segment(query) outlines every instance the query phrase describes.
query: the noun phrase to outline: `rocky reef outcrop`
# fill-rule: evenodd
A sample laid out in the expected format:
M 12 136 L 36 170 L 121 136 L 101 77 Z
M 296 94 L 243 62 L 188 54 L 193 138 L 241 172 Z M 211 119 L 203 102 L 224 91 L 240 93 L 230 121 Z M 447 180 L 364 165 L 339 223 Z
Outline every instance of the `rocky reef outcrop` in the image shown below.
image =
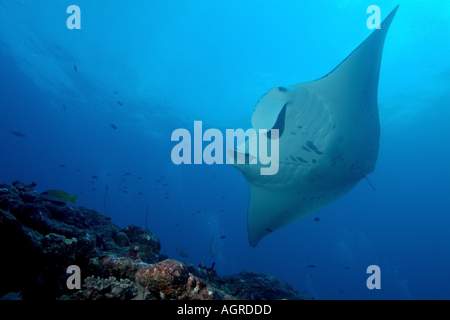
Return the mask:
M 200 263 L 198 267 L 182 263 L 160 253 L 161 245 L 157 236 L 149 231 L 133 225 L 122 228 L 115 225 L 110 218 L 96 211 L 81 207 L 70 206 L 60 201 L 49 201 L 34 191 L 35 183 L 28 185 L 15 181 L 12 185 L 0 184 L 0 246 L 3 258 L 0 267 L 2 282 L 0 289 L 0 298 L 11 292 L 21 292 L 21 298 L 29 300 L 66 299 L 79 300 L 98 300 L 107 299 L 130 300 L 205 300 L 262 299 L 310 299 L 288 285 L 269 275 L 248 271 L 233 276 L 219 277 L 214 269 L 214 264 L 209 268 Z M 72 265 L 77 265 L 81 270 L 84 280 L 81 290 L 69 289 L 66 284 L 68 277 L 67 268 Z

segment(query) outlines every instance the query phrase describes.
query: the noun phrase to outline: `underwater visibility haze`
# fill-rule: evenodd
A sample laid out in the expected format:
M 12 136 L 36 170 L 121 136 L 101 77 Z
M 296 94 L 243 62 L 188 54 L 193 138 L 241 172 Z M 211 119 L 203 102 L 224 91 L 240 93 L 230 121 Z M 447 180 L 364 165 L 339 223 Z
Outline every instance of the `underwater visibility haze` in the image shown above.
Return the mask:
M 442 0 L 356 1 L 250 0 L 74 1 L 80 11 L 78 28 L 70 28 L 72 11 L 62 1 L 38 1 L 0 0 L 0 183 L 37 182 L 36 191 L 65 205 L 82 206 L 102 212 L 121 228 L 131 224 L 148 229 L 160 239 L 162 253 L 183 263 L 213 265 L 221 277 L 249 270 L 271 274 L 314 299 L 450 299 L 449 250 L 450 219 L 447 198 L 449 194 L 450 121 L 450 2 Z M 276 175 L 254 180 L 261 166 L 194 163 L 197 153 L 217 145 L 213 156 L 227 161 L 226 129 L 252 129 L 264 129 L 279 128 L 280 165 Z M 367 288 L 368 267 L 375 265 L 380 269 L 381 289 Z M 192 164 L 175 164 L 172 155 L 178 143 Z M 381 10 L 381 29 L 370 29 L 372 4 Z M 189 131 L 191 140 L 173 141 L 172 134 L 177 128 Z M 236 152 L 251 160 L 256 151 L 236 146 Z M 210 129 L 219 134 L 202 142 L 201 134 Z M 338 167 L 349 174 L 336 173 Z M 362 106 L 353 112 L 349 106 Z

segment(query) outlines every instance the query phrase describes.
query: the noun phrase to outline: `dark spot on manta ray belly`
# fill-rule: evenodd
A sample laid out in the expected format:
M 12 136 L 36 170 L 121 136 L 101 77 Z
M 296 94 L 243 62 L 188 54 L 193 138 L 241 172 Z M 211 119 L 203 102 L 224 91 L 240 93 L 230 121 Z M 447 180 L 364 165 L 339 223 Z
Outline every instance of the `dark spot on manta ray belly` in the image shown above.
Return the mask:
M 304 158 L 297 157 L 298 160 L 303 163 L 307 163 L 309 162 L 303 159 Z
M 316 153 L 320 155 L 322 154 L 322 151 L 321 153 L 315 145 L 314 145 L 312 141 L 307 141 L 306 144 L 306 146 L 312 150 Z
M 285 92 L 288 90 L 284 87 L 279 87 L 278 89 L 280 90 L 278 91 Z
M 303 146 L 301 148 L 306 151 L 309 152 L 311 152 L 311 150 Z

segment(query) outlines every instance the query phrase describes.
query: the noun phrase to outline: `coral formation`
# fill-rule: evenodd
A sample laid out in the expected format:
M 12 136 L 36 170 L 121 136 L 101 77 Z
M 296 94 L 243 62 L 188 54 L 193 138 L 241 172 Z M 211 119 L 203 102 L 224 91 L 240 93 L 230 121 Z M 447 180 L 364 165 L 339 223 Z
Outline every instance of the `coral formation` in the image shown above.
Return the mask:
M 137 286 L 133 282 L 128 279 L 123 279 L 117 280 L 115 277 L 111 276 L 108 278 L 103 278 L 92 276 L 85 278 L 83 288 L 84 286 L 84 290 L 78 291 L 69 297 L 67 295 L 62 299 L 83 300 L 101 300 L 106 299 L 129 300 L 134 298 L 137 294 Z
M 207 284 L 204 280 L 197 277 L 190 273 L 184 263 L 171 259 L 169 259 L 139 270 L 136 274 L 136 281 L 139 287 L 139 299 L 145 299 L 166 300 L 166 299 L 189 300 L 233 300 L 232 296 Z
M 110 218 L 96 211 L 47 200 L 34 191 L 35 183 L 28 185 L 15 181 L 12 185 L 0 184 L 0 244 L 3 256 L 14 263 L 0 263 L 0 274 L 4 275 L 0 289 L 0 296 L 10 297 L 10 293 L 21 292 L 20 298 L 27 300 L 50 299 L 95 300 L 106 299 L 129 300 L 167 300 L 171 299 L 190 300 L 273 299 L 310 299 L 294 289 L 288 285 L 269 275 L 248 271 L 228 277 L 219 277 L 214 269 L 214 264 L 209 268 L 201 263 L 196 267 L 171 259 L 160 253 L 161 245 L 158 237 L 149 231 L 133 225 L 122 228 L 115 225 Z M 73 264 L 79 267 L 85 281 L 80 290 L 66 288 L 66 282 L 68 278 L 67 268 Z
M 120 232 L 116 234 L 115 239 L 115 243 L 120 247 L 126 247 L 130 246 L 130 242 L 128 237 L 125 232 Z

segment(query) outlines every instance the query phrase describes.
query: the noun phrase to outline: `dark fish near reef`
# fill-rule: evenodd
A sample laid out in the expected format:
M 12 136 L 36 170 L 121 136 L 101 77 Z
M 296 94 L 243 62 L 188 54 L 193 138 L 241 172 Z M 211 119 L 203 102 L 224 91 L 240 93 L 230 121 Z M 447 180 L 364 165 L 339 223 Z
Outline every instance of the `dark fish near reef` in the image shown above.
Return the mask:
M 60 202 L 66 203 L 70 200 L 74 204 L 79 195 L 71 196 L 66 192 L 59 190 L 49 190 L 40 194 L 40 195 L 43 199 L 55 202 L 62 203 Z
M 113 124 L 111 124 L 111 126 L 113 129 L 117 129 L 117 126 Z
M 215 256 L 215 252 L 213 244 L 213 236 L 210 243 L 210 248 L 209 253 L 211 257 L 214 257 Z
M 119 101 L 116 102 L 121 106 L 123 106 L 123 104 Z
M 181 257 L 186 258 L 190 255 L 185 251 L 181 249 L 176 248 L 176 249 L 175 253 L 176 251 Z
M 309 268 L 316 268 L 316 266 L 314 265 L 308 265 Z
M 10 128 L 11 133 L 17 136 L 22 137 L 26 137 L 26 135 L 20 132 L 12 131 Z
M 320 221 L 320 218 L 317 217 L 313 220 L 317 221 Z

